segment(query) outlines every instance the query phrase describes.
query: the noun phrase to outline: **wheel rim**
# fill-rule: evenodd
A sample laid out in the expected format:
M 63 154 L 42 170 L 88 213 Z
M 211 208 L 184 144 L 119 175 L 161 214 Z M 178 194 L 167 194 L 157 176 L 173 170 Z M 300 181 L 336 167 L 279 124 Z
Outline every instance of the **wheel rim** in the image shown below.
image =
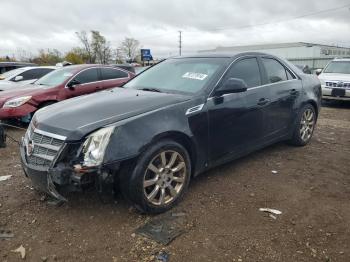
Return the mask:
M 314 128 L 315 122 L 315 118 L 313 110 L 309 109 L 308 109 L 304 111 L 304 112 L 301 119 L 300 132 L 300 136 L 303 141 L 306 142 L 311 138 Z
M 168 204 L 176 199 L 179 194 L 184 186 L 187 173 L 187 167 L 183 157 L 180 153 L 170 150 L 162 151 L 151 160 L 146 169 L 143 182 L 144 192 L 146 199 L 151 203 L 158 206 Z

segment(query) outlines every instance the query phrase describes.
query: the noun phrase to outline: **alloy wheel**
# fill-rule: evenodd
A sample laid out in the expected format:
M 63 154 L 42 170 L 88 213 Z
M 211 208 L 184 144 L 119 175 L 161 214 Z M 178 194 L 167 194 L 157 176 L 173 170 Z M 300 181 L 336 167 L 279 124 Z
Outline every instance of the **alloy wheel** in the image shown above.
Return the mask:
M 315 115 L 313 110 L 309 108 L 310 109 L 305 110 L 303 114 L 301 119 L 300 130 L 300 136 L 303 141 L 306 142 L 311 138 L 314 129 L 315 123 Z
M 149 163 L 145 172 L 144 177 L 143 184 L 144 190 L 144 194 L 147 200 L 154 205 L 160 206 L 168 204 L 174 201 L 181 192 L 185 184 L 187 174 L 187 170 L 186 163 L 183 156 L 178 152 L 171 150 L 166 150 L 168 151 L 163 151 L 156 155 Z

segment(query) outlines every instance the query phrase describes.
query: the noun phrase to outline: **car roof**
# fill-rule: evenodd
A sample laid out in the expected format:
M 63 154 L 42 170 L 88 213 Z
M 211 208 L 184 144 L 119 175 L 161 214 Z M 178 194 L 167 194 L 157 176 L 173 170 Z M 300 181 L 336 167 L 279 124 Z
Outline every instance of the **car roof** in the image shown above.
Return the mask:
M 190 55 L 182 56 L 176 56 L 172 58 L 235 58 L 239 56 L 246 55 L 259 55 L 274 56 L 272 55 L 267 53 L 257 52 L 250 52 L 246 51 L 248 52 L 232 52 L 228 53 L 224 52 L 216 52 L 202 53 Z
M 57 69 L 61 67 L 53 66 L 31 66 L 29 67 L 25 67 L 17 68 L 24 71 L 26 70 L 33 69 L 42 69 L 40 68 L 47 69 Z
M 75 65 L 69 65 L 61 68 L 76 68 L 77 70 L 82 69 L 93 67 L 109 67 L 113 68 L 114 66 L 106 64 L 79 64 Z
M 38 65 L 34 63 L 24 62 L 0 62 L 0 67 L 15 66 L 22 66 L 20 67 L 29 66 L 36 66 Z
M 350 62 L 350 58 L 336 58 L 332 61 L 343 61 Z

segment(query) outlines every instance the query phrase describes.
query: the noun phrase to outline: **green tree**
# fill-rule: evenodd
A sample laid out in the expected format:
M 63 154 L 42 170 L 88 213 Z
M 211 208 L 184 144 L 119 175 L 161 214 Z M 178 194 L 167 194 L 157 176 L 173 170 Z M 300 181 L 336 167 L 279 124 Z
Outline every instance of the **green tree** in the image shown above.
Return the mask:
M 43 50 L 45 49 L 40 49 L 39 51 L 39 55 L 31 60 L 35 63 L 41 65 L 54 65 L 58 63 L 63 61 L 62 54 L 56 49 L 51 49 Z
M 65 60 L 74 64 L 82 64 L 86 62 L 88 58 L 87 58 L 84 52 L 85 51 L 80 48 L 74 48 L 65 54 L 64 60 Z

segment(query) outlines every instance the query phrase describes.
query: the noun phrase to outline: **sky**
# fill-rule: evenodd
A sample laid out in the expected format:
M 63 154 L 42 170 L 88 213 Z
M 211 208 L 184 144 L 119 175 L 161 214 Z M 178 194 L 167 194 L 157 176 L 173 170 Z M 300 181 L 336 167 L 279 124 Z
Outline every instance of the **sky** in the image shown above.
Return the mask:
M 270 43 L 305 42 L 328 44 L 350 47 L 350 0 L 340 0 L 295 0 L 291 1 L 253 0 L 152 0 L 143 1 L 129 0 L 60 0 L 56 1 L 48 0 L 1 0 L 0 31 L 0 56 L 27 53 L 36 54 L 39 49 L 58 49 L 63 53 L 68 51 L 72 48 L 80 45 L 75 33 L 79 31 L 99 30 L 111 44 L 112 48 L 117 48 L 125 37 L 131 37 L 139 40 L 141 48 L 150 48 L 154 58 L 162 58 L 177 55 L 179 51 L 179 31 L 182 31 L 182 54 L 193 53 L 199 50 L 216 48 L 218 46 L 232 46 Z

